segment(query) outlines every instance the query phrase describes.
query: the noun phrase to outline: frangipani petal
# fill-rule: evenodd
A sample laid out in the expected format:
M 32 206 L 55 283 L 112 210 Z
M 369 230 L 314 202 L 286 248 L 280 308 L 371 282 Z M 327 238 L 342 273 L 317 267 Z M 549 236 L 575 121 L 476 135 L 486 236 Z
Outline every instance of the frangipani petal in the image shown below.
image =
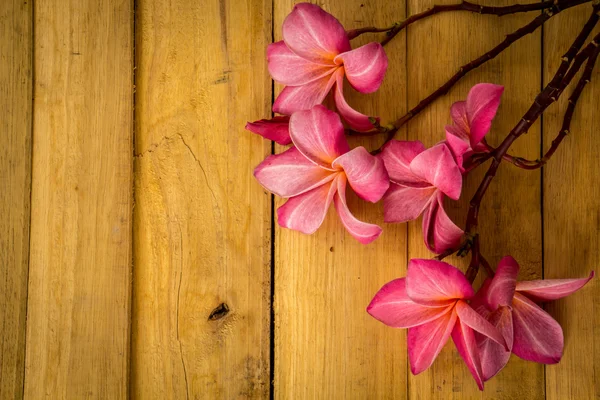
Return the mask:
M 488 320 L 502 335 L 506 342 L 508 349 L 485 336 L 478 334 L 476 336 L 482 366 L 483 380 L 486 381 L 490 379 L 494 376 L 508 363 L 513 345 L 513 319 L 510 307 L 501 307 L 489 315 Z
M 462 172 L 464 171 L 463 166 L 464 155 L 471 150 L 468 137 L 466 140 L 459 135 L 462 133 L 458 127 L 454 125 L 448 125 L 445 127 L 446 135 L 446 142 L 453 155 L 456 162 Z
M 347 102 L 344 97 L 343 90 L 343 77 L 344 75 L 342 67 L 333 74 L 336 80 L 334 95 L 334 99 L 337 109 L 340 114 L 352 129 L 362 132 L 372 130 L 374 127 L 369 118 L 369 117 L 353 109 Z M 375 119 L 379 122 L 379 117 Z
M 503 86 L 486 83 L 481 83 L 472 87 L 467 97 L 466 104 L 466 108 L 470 129 L 470 139 L 472 148 L 477 143 L 481 142 L 490 129 L 492 120 L 495 116 L 500 103 L 501 97 L 504 89 Z
M 384 221 L 387 223 L 403 223 L 418 218 L 429 205 L 432 198 L 437 190 L 433 187 L 417 188 L 403 186 L 392 183 L 388 191 L 384 197 Z
M 517 277 L 519 269 L 519 265 L 513 257 L 509 256 L 505 256 L 501 260 L 498 265 L 497 269 L 487 291 L 487 302 L 492 310 L 496 310 L 499 306 L 510 306 L 512 301 L 517 283 Z
M 337 188 L 336 180 L 334 180 L 302 194 L 298 196 L 291 198 L 277 210 L 279 226 L 299 231 L 306 234 L 312 234 L 320 227 L 325 217 Z
M 468 299 L 472 297 L 474 292 L 472 287 L 462 272 L 453 266 L 442 261 L 427 259 L 411 259 L 408 264 L 407 275 L 407 294 L 414 301 L 420 304 L 429 306 L 444 305 L 459 299 Z
M 382 159 L 388 172 L 391 181 L 400 184 L 409 186 L 416 185 L 421 185 L 424 183 L 423 179 L 415 175 L 410 168 L 410 164 L 417 155 L 425 151 L 425 147 L 421 141 L 404 141 L 390 140 L 383 148 L 381 152 L 378 156 Z
M 408 331 L 407 340 L 408 353 L 411 371 L 415 376 L 428 368 L 429 368 L 448 340 L 456 323 L 457 319 L 456 312 L 453 310 L 432 321 L 409 329 Z
M 451 117 L 459 132 L 458 136 L 464 139 L 469 140 L 469 124 L 466 107 L 466 101 L 459 101 L 452 104 L 450 111 Z
M 370 93 L 374 92 L 380 87 L 386 72 L 388 64 L 388 60 L 382 45 L 377 42 L 372 42 L 356 49 L 338 55 L 333 61 L 338 65 L 343 65 L 345 75 L 352 86 L 358 91 L 362 93 Z
M 383 230 L 378 225 L 366 223 L 359 220 L 351 213 L 347 205 L 345 192 L 346 186 L 346 178 L 341 174 L 338 180 L 338 190 L 334 198 L 334 204 L 343 225 L 350 234 L 362 244 L 366 244 L 370 243 L 379 237 Z
M 508 350 L 506 342 L 503 337 L 493 325 L 480 315 L 464 301 L 460 300 L 455 305 L 457 314 L 461 322 L 481 334 L 491 339 L 497 343 L 503 346 Z
M 400 278 L 392 281 L 383 286 L 377 293 L 367 308 L 367 312 L 372 316 L 378 320 L 389 326 L 397 328 L 408 328 L 424 324 L 440 317 L 452 310 L 453 304 L 440 307 L 428 307 L 413 302 L 406 294 L 406 278 Z
M 268 156 L 254 171 L 254 175 L 261 185 L 271 192 L 281 197 L 287 198 L 299 195 L 324 184 L 332 180 L 337 174 L 334 172 L 326 170 L 318 166 L 311 162 L 299 152 L 297 148 L 293 147 L 280 154 Z
M 276 142 L 282 145 L 287 145 L 291 143 L 291 138 L 289 134 L 289 116 L 276 116 L 271 119 L 262 119 L 258 121 L 247 123 L 245 129 L 246 129 L 265 138 Z
M 359 197 L 367 201 L 375 203 L 381 199 L 388 189 L 390 184 L 388 174 L 382 161 L 368 152 L 364 147 L 357 147 L 337 158 L 332 164 L 332 168 L 342 167 L 350 185 Z
M 512 305 L 512 310 L 514 329 L 514 334 L 513 353 L 519 357 L 526 360 L 547 364 L 553 364 L 559 362 L 562 356 L 564 343 L 562 328 L 550 315 L 533 302 L 521 294 L 517 292 L 514 297 Z
M 594 272 L 593 270 L 587 278 L 577 279 L 554 279 L 542 280 L 524 281 L 516 283 L 516 290 L 520 293 L 525 295 L 535 301 L 547 301 L 559 299 L 568 296 L 581 288 L 594 277 Z
M 316 164 L 326 168 L 332 169 L 331 164 L 336 158 L 350 150 L 344 134 L 343 126 L 339 117 L 336 113 L 327 109 L 323 105 L 318 105 L 309 110 L 296 112 L 290 117 L 290 135 L 294 144 L 303 155 Z
M 437 191 L 437 199 L 433 199 L 430 203 L 423 216 L 422 228 L 426 247 L 434 253 L 439 254 L 458 245 L 464 232 L 449 218 L 443 207 L 443 195 Z
M 460 196 L 462 185 L 462 175 L 448 147 L 443 142 L 430 148 L 417 155 L 412 161 L 410 165 L 411 171 L 415 174 L 439 189 L 449 197 L 457 201 Z
M 298 86 L 286 86 L 278 96 L 274 103 L 272 108 L 273 112 L 281 114 L 290 115 L 297 111 L 308 110 L 314 106 L 322 103 L 328 93 L 335 82 L 334 73 L 315 80 L 307 84 Z
M 334 65 L 326 65 L 318 64 L 297 55 L 291 51 L 283 41 L 279 41 L 269 45 L 267 49 L 267 59 L 269 72 L 274 80 L 280 84 L 292 86 L 297 86 L 306 84 L 333 73 L 337 67 Z
M 465 362 L 471 374 L 475 380 L 480 390 L 484 388 L 481 362 L 474 331 L 459 318 L 459 322 L 455 324 L 452 334 L 452 338 L 459 353 Z
M 295 53 L 299 56 L 317 63 L 325 64 L 333 61 L 334 57 L 342 53 L 350 50 L 350 43 L 344 28 L 337 19 L 316 5 L 305 3 L 300 3 L 295 6 L 293 10 L 286 18 L 283 23 L 283 38 L 287 46 Z

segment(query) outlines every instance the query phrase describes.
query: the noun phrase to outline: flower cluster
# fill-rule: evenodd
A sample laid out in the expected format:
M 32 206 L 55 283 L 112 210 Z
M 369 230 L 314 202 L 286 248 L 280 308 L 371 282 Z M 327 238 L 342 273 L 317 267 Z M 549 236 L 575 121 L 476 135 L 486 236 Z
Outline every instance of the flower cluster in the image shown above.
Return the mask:
M 281 115 L 246 124 L 246 129 L 289 148 L 282 153 L 268 156 L 254 171 L 255 177 L 268 191 L 287 200 L 277 211 L 278 225 L 312 235 L 321 225 L 332 202 L 344 227 L 359 243 L 368 244 L 380 236 L 382 227 L 356 219 L 348 207 L 346 199 L 347 183 L 361 200 L 375 203 L 383 199 L 385 223 L 402 223 L 422 217 L 422 230 L 425 246 L 436 254 L 457 250 L 464 233 L 444 211 L 444 199 L 458 200 L 462 190 L 463 178 L 480 159 L 491 156 L 493 149 L 485 141 L 500 104 L 503 87 L 485 82 L 471 88 L 465 100 L 453 104 L 450 111 L 453 124 L 445 127 L 445 139 L 429 148 L 419 141 L 390 140 L 379 150 L 371 153 L 363 147 L 350 148 L 345 136 L 344 124 L 356 131 L 373 131 L 379 124 L 378 118 L 366 116 L 350 107 L 343 96 L 344 76 L 354 89 L 362 93 L 375 92 L 382 83 L 387 67 L 387 58 L 381 44 L 376 41 L 352 50 L 348 33 L 336 18 L 315 5 L 304 3 L 295 6 L 283 23 L 283 40 L 270 45 L 267 51 L 269 71 L 274 80 L 286 86 L 273 104 L 273 112 Z M 505 257 L 499 264 L 495 275 L 487 279 L 476 293 L 471 284 L 475 276 L 469 279 L 457 268 L 438 260 L 409 260 L 407 277 L 388 282 L 375 296 L 367 310 L 375 318 L 392 327 L 408 329 L 408 347 L 411 370 L 415 375 L 428 368 L 451 336 L 459 352 L 479 387 L 503 368 L 512 353 L 523 359 L 544 363 L 557 363 L 564 349 L 562 329 L 555 320 L 540 307 L 538 303 L 564 297 L 579 289 L 593 277 L 593 273 L 586 279 L 548 280 L 517 282 L 518 264 L 510 257 Z M 332 89 L 336 113 L 321 104 Z
M 389 326 L 397 328 L 408 328 L 408 350 L 411 372 L 417 374 L 429 368 L 451 335 L 460 355 L 482 391 L 484 382 L 496 375 L 508 362 L 511 352 L 523 359 L 548 364 L 559 362 L 563 352 L 564 341 L 562 329 L 558 323 L 540 307 L 539 303 L 568 296 L 582 287 L 593 277 L 593 273 L 586 279 L 540 280 L 517 282 L 519 266 L 511 256 L 502 259 L 493 278 L 488 278 L 476 293 L 464 275 L 456 268 L 442 261 L 417 259 L 410 260 L 406 278 L 397 279 L 383 285 L 366 310 L 375 318 Z

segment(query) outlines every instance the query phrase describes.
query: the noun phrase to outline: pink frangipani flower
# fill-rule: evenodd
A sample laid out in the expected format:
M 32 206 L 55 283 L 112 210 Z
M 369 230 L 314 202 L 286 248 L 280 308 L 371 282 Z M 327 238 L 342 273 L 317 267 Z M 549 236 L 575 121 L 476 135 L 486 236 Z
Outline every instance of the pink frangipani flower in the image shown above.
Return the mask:
M 433 362 L 451 336 L 459 352 L 477 383 L 479 388 L 483 390 L 483 374 L 475 337 L 476 332 L 498 343 L 501 348 L 506 346 L 505 340 L 495 327 L 471 308 L 467 302 L 474 294 L 473 288 L 461 271 L 445 262 L 423 259 L 413 259 L 409 261 L 406 278 L 397 279 L 384 285 L 374 297 L 367 309 L 368 313 L 386 325 L 397 328 L 409 328 L 407 340 L 411 372 L 416 375 L 428 368 Z
M 267 53 L 269 71 L 274 80 L 286 86 L 273 104 L 273 112 L 289 115 L 296 111 L 309 109 L 321 103 L 335 84 L 334 98 L 338 111 L 353 129 L 364 131 L 371 130 L 373 126 L 368 117 L 356 111 L 348 105 L 343 94 L 344 75 L 353 87 L 361 93 L 371 93 L 377 90 L 382 82 L 388 65 L 387 57 L 380 43 L 373 42 L 352 50 L 348 36 L 344 28 L 337 19 L 314 4 L 300 3 L 295 6 L 293 10 L 286 18 L 283 24 L 283 40 L 269 45 Z
M 264 119 L 253 122 L 248 122 L 244 128 L 267 139 L 282 145 L 289 145 L 292 141 L 289 132 L 289 116 L 276 116 L 271 119 Z
M 379 226 L 359 221 L 352 215 L 346 203 L 346 183 L 348 182 L 360 198 L 372 202 L 378 202 L 389 187 L 389 178 L 382 161 L 368 152 L 363 146 L 350 150 L 344 134 L 344 129 L 338 115 L 320 104 L 309 110 L 296 112 L 291 117 L 289 123 L 289 133 L 294 146 L 283 153 L 267 157 L 255 170 L 254 174 L 263 187 L 276 195 L 290 199 L 277 210 L 278 221 L 281 226 L 309 234 L 313 233 L 321 226 L 332 200 L 343 224 L 350 234 L 363 244 L 369 243 L 377 238 L 382 231 Z
M 443 201 L 445 195 L 455 200 L 459 198 L 462 186 L 462 175 L 447 146 L 443 142 L 428 149 L 419 141 L 398 141 L 392 140 L 386 145 L 378 156 L 383 160 L 390 177 L 391 185 L 384 198 L 384 222 L 404 222 L 413 220 L 424 214 L 422 226 L 425 244 L 432 252 L 439 253 L 458 244 L 463 231 L 453 223 L 444 210 Z
M 517 282 L 519 266 L 513 257 L 506 256 L 499 263 L 494 277 L 486 280 L 472 301 L 473 308 L 483 316 L 501 332 L 508 345 L 508 349 L 502 347 L 482 336 L 477 338 L 483 369 L 484 380 L 488 380 L 497 374 L 508 362 L 511 352 L 523 359 L 546 364 L 558 363 L 562 356 L 564 343 L 562 328 L 553 318 L 536 303 L 553 300 L 568 296 L 581 288 L 594 276 L 593 272 L 585 279 L 566 279 L 538 280 Z
M 466 101 L 459 101 L 453 104 L 450 111 L 454 124 L 446 126 L 446 140 L 462 172 L 464 162 L 470 158 L 475 152 L 485 152 L 489 149 L 482 141 L 490 129 L 492 121 L 496 114 L 504 88 L 498 85 L 486 83 L 481 83 L 472 87 L 467 96 Z

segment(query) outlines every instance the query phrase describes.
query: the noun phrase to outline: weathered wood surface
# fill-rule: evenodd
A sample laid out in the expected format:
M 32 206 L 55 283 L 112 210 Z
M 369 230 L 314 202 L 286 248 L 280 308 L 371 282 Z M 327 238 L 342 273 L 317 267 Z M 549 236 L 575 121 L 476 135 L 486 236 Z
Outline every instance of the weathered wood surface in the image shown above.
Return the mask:
M 597 67 L 589 84 L 584 89 L 573 118 L 569 135 L 543 170 L 544 252 L 544 278 L 582 278 L 600 267 L 600 143 L 598 139 L 600 132 L 600 72 Z M 597 343 L 600 329 L 600 284 L 595 277 L 582 292 L 548 304 L 546 309 L 563 326 L 565 345 L 564 355 L 560 363 L 546 367 L 546 392 L 548 400 L 577 399 L 590 399 L 600 397 L 600 349 Z M 544 77 L 546 84 L 558 66 L 561 57 L 590 15 L 589 7 L 581 7 L 557 16 L 544 30 Z M 568 98 L 565 96 L 545 114 L 543 130 L 543 146 L 545 151 L 560 130 Z M 593 34 L 600 32 L 598 26 Z
M 33 32 L 31 3 L 27 4 L 17 0 L 7 0 L 0 3 L 0 138 L 2 142 L 0 149 L 0 363 L 0 398 L 19 398 L 23 393 L 28 267 L 29 254 L 32 116 L 32 44 Z
M 133 37 L 132 2 L 112 0 L 92 1 L 63 1 L 41 0 L 34 3 L 34 56 L 33 149 L 30 264 L 29 275 L 25 380 L 25 397 L 31 399 L 59 399 L 68 398 L 121 399 L 127 397 L 129 368 L 131 262 L 133 99 Z
M 271 2 L 264 0 L 227 1 L 161 0 L 142 0 L 137 2 L 136 37 L 136 132 L 134 236 L 134 287 L 132 345 L 132 397 L 169 399 L 224 398 L 265 398 L 269 393 L 271 238 L 271 198 L 253 179 L 252 170 L 271 150 L 271 144 L 243 130 L 246 122 L 269 112 L 271 98 L 271 85 L 266 68 L 265 49 L 271 38 Z M 221 304 L 226 304 L 230 312 L 217 319 L 208 317 Z
M 0 131 L 4 140 L 0 153 L 0 398 L 162 398 L 280 398 L 511 399 L 591 399 L 600 396 L 599 352 L 594 342 L 600 321 L 598 283 L 593 281 L 582 292 L 545 307 L 565 328 L 565 354 L 561 364 L 545 367 L 513 358 L 509 366 L 480 393 L 452 344 L 447 345 L 430 370 L 412 377 L 407 364 L 405 331 L 388 329 L 364 312 L 374 293 L 387 281 L 404 275 L 408 258 L 432 256 L 423 245 L 420 222 L 384 226 L 384 234 L 369 246 L 360 245 L 346 232 L 332 208 L 321 229 L 312 237 L 278 227 L 273 211 L 284 202 L 268 195 L 252 177 L 252 170 L 267 154 L 281 149 L 242 129 L 246 121 L 269 117 L 272 99 L 282 88 L 271 83 L 265 57 L 267 44 L 281 39 L 281 24 L 296 0 L 175 0 L 27 1 L 7 0 L 0 5 Z M 483 201 L 480 229 L 483 252 L 493 264 L 508 253 L 520 261 L 522 279 L 583 277 L 600 262 L 600 205 L 598 152 L 600 73 L 595 72 L 581 99 L 568 137 L 545 168 L 531 172 L 503 164 Z M 419 21 L 386 46 L 391 63 L 381 90 L 371 95 L 349 94 L 349 104 L 389 122 L 416 104 L 464 64 L 499 43 L 505 35 L 534 18 L 539 12 L 500 17 L 454 12 Z M 443 139 L 451 103 L 465 97 L 471 85 L 483 81 L 505 85 L 505 95 L 488 142 L 497 145 L 525 111 L 548 78 L 592 8 L 584 5 L 558 16 L 459 83 L 398 133 L 400 139 L 421 140 L 429 146 Z M 350 1 L 327 0 L 318 3 L 350 29 L 371 25 L 385 26 L 437 4 L 451 4 L 454 0 Z M 553 105 L 540 122 L 514 144 L 512 154 L 536 159 L 558 132 L 567 98 Z M 484 172 L 484 166 L 467 179 L 460 202 L 447 204 L 451 218 L 463 225 L 468 201 Z M 366 204 L 350 194 L 349 206 L 362 220 L 383 224 L 381 205 Z M 381 137 L 350 140 L 372 150 L 380 145 Z M 370 33 L 352 42 L 358 46 L 383 36 Z M 512 0 L 485 0 L 488 5 L 512 4 Z M 465 261 L 453 256 L 450 260 L 465 268 Z

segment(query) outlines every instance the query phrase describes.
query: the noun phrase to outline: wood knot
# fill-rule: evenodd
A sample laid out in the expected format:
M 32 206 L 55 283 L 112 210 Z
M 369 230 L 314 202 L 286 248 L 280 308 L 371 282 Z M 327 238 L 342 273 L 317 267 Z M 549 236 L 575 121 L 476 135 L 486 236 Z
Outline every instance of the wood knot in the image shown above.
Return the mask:
M 208 318 L 209 321 L 213 321 L 218 320 L 226 316 L 229 312 L 230 311 L 228 306 L 226 303 L 222 303 L 216 307 L 210 314 Z

